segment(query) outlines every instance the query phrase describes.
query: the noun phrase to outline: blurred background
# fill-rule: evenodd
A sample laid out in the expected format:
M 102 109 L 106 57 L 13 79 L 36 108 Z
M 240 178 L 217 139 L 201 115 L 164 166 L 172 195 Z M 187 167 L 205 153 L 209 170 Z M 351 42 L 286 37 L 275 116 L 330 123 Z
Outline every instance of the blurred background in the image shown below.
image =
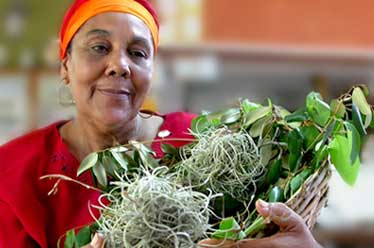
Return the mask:
M 293 110 L 304 103 L 305 95 L 312 90 L 319 91 L 326 100 L 338 96 L 354 84 L 365 83 L 374 94 L 374 16 L 373 12 L 374 4 L 373 0 L 296 0 L 151 0 L 158 10 L 161 21 L 161 45 L 157 59 L 152 91 L 144 107 L 164 113 L 179 110 L 196 112 L 211 111 L 237 103 L 238 99 L 244 97 L 256 102 L 263 102 L 269 97 L 275 103 Z M 0 144 L 26 132 L 60 119 L 72 118 L 75 108 L 59 105 L 58 89 L 61 83 L 58 72 L 58 32 L 63 13 L 72 0 L 0 0 Z M 371 133 L 367 138 L 362 156 L 362 168 L 357 185 L 353 188 L 347 187 L 336 175 L 332 178 L 329 204 L 320 217 L 315 235 L 327 247 L 374 247 L 374 152 L 374 137 Z

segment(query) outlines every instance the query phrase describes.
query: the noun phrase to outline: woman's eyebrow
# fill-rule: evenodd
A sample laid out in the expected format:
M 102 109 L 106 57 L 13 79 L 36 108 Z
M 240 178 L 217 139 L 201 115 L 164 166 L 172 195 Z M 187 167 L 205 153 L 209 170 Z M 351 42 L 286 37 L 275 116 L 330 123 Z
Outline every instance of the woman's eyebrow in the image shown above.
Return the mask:
M 86 33 L 87 38 L 89 36 L 97 35 L 98 36 L 106 37 L 111 36 L 111 32 L 107 31 L 108 30 L 98 29 L 94 29 L 89 31 Z
M 148 39 L 145 38 L 140 36 L 135 36 L 131 39 L 131 43 L 134 44 L 139 44 L 144 46 L 149 50 L 150 50 L 150 46 L 151 47 L 149 42 Z

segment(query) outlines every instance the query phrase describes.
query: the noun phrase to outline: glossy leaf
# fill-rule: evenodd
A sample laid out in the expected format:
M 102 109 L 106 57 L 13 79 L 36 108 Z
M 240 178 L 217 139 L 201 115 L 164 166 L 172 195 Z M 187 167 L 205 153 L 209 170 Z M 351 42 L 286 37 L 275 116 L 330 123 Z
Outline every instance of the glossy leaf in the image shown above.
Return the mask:
M 139 150 L 139 154 L 142 161 L 144 165 L 150 168 L 156 168 L 158 166 L 158 162 L 153 158 L 152 154 L 149 153 L 143 150 Z
M 77 247 L 81 247 L 90 243 L 91 239 L 91 234 L 92 234 L 91 230 L 89 226 L 85 226 L 87 227 L 83 227 L 77 234 L 75 238 L 75 246 Z
M 244 114 L 248 113 L 262 106 L 256 103 L 251 102 L 247 99 L 246 98 L 243 102 L 242 100 L 241 107 Z
M 293 178 L 290 183 L 291 193 L 292 196 L 301 186 L 311 174 L 311 169 L 305 169 Z
M 270 145 L 265 145 L 261 147 L 260 152 L 260 163 L 265 166 L 267 166 L 272 156 L 272 146 Z M 264 137 L 263 143 L 265 144 L 271 141 L 270 138 L 266 137 L 265 139 Z
M 370 124 L 372 120 L 372 112 L 369 104 L 368 103 L 364 94 L 360 87 L 355 87 L 352 94 L 352 102 L 357 106 L 361 113 L 362 113 L 366 116 L 365 120 L 365 124 L 364 125 L 366 129 Z
M 205 131 L 209 128 L 210 124 L 208 121 L 206 116 L 202 115 L 200 115 L 192 120 L 191 125 L 191 129 L 193 134 L 203 133 Z
M 266 115 L 270 115 L 272 112 L 272 107 L 270 106 L 266 106 L 264 107 L 260 107 L 246 114 L 244 118 L 244 127 L 246 128 L 248 127 L 256 121 L 266 116 Z
M 302 122 L 308 119 L 308 115 L 306 109 L 307 108 L 301 108 L 290 114 L 286 116 L 285 115 L 285 119 L 288 123 L 297 122 Z
M 290 153 L 289 157 L 288 158 L 288 165 L 291 172 L 295 172 L 300 167 L 302 159 L 302 156 L 300 152 L 300 154 Z
M 111 151 L 111 153 L 116 162 L 120 165 L 120 167 L 124 169 L 126 172 L 128 169 L 128 164 L 127 162 L 123 157 L 121 153 L 116 153 L 118 152 Z
M 331 101 L 330 107 L 332 115 L 334 115 L 338 118 L 342 118 L 344 117 L 346 113 L 346 109 L 344 103 L 341 101 L 337 99 L 335 99 Z
M 311 163 L 312 166 L 315 170 L 319 168 L 322 162 L 327 159 L 329 153 L 328 149 L 326 145 L 322 145 L 324 146 L 320 147 L 316 154 Z
M 300 129 L 294 129 L 288 134 L 287 139 L 288 148 L 290 152 L 290 153 L 299 154 L 301 153 L 303 145 L 303 137 L 299 130 Z
M 110 148 L 110 151 L 113 152 L 120 153 L 127 152 L 129 149 L 123 146 L 116 146 L 118 147 L 114 147 Z
M 364 125 L 362 119 L 360 112 L 356 104 L 352 103 L 352 122 L 353 124 L 361 135 L 366 135 L 367 133 Z
M 162 144 L 161 145 L 161 150 L 166 154 L 170 154 L 174 155 L 178 153 L 177 147 L 176 149 L 174 146 L 173 146 L 169 144 L 165 143 L 164 143 Z
M 213 238 L 224 239 L 239 240 L 244 238 L 245 236 L 244 232 L 241 229 L 239 225 L 236 220 L 232 217 L 231 217 L 223 219 L 220 223 L 219 228 L 212 236 Z
M 240 119 L 241 115 L 240 109 L 236 108 L 232 108 L 226 111 L 225 111 L 221 118 L 221 122 L 224 124 L 231 124 L 236 122 Z
M 292 172 L 296 171 L 299 167 L 301 163 L 302 156 L 303 138 L 303 137 L 298 129 L 293 129 L 288 135 L 287 141 L 289 152 L 290 150 L 289 158 L 288 162 L 289 168 Z
M 337 123 L 335 119 L 327 128 L 325 134 L 324 132 L 323 138 L 321 144 L 321 145 L 325 145 L 326 142 L 330 137 L 335 129 L 336 123 Z
M 313 92 L 309 94 L 308 94 L 306 102 L 307 110 L 308 113 L 312 120 L 313 120 L 318 124 L 323 127 L 327 122 L 330 117 L 331 114 L 329 105 L 323 101 L 319 93 Z
M 365 115 L 369 115 L 371 114 L 370 105 L 369 105 L 363 92 L 360 87 L 355 87 L 352 94 L 352 100 L 355 105 L 359 108 L 360 112 L 364 114 Z
M 314 148 L 311 146 L 314 145 L 323 138 L 322 137 L 321 135 L 319 139 L 316 139 L 319 137 L 320 133 L 320 131 L 314 126 L 304 126 L 299 128 L 304 141 L 303 144 L 303 146 L 305 150 L 309 148 L 310 149 Z
M 282 160 L 280 159 L 278 159 L 273 162 L 268 171 L 266 177 L 266 182 L 271 185 L 276 183 L 278 180 L 280 176 L 282 167 Z
M 269 202 L 283 202 L 284 198 L 284 196 L 283 198 L 284 194 L 283 190 L 278 186 L 273 187 L 270 191 L 269 196 Z
M 96 178 L 99 184 L 103 186 L 107 186 L 107 175 L 104 166 L 99 162 L 94 166 L 92 170 L 93 170 L 94 175 Z
M 253 124 L 250 129 L 249 134 L 250 132 L 251 137 L 255 138 L 261 136 L 262 136 L 263 131 L 265 126 L 266 126 L 271 123 L 272 119 L 272 118 L 271 114 L 260 119 L 253 123 Z
M 90 154 L 84 158 L 79 167 L 77 172 L 77 176 L 81 175 L 84 172 L 94 167 L 98 160 L 98 153 L 92 153 Z
M 349 185 L 353 186 L 355 184 L 358 174 L 360 166 L 360 162 L 359 157 L 352 165 L 350 161 L 351 155 L 350 157 L 351 152 L 352 142 L 352 132 L 348 130 L 348 137 L 340 135 L 336 135 L 332 141 L 329 146 L 329 152 L 331 160 L 342 179 Z
M 352 143 L 350 157 L 350 163 L 353 164 L 358 158 L 361 148 L 361 138 L 359 133 L 353 124 L 352 124 L 348 122 L 344 122 L 344 124 L 347 130 L 351 131 L 352 137 Z
M 114 162 L 114 158 L 112 156 L 110 152 L 109 153 L 105 153 L 102 157 L 102 163 L 105 169 L 109 174 L 109 175 L 114 176 L 117 168 L 117 164 Z
M 75 238 L 75 233 L 74 229 L 70 230 L 66 233 L 66 238 L 64 244 L 64 248 L 74 248 Z

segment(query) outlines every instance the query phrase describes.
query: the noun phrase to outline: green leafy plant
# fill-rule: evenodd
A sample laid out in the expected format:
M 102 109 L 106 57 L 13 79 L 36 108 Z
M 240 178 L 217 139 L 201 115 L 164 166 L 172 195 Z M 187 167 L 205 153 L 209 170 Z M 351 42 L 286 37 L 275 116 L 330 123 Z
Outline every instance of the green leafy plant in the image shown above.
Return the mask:
M 269 100 L 265 106 L 245 99 L 239 103 L 237 107 L 214 113 L 204 113 L 193 120 L 190 131 L 195 137 L 190 144 L 177 148 L 167 144 L 161 145 L 165 155 L 160 159 L 154 159 L 154 153 L 145 144 L 133 141 L 129 144 L 93 153 L 83 160 L 77 174 L 90 170 L 95 179 L 96 185 L 106 192 L 106 197 L 116 199 L 124 194 L 150 172 L 167 167 L 164 177 L 179 189 L 186 189 L 185 194 L 191 196 L 199 192 L 208 196 L 214 194 L 209 200 L 210 215 L 208 232 L 200 236 L 193 236 L 195 241 L 207 234 L 214 238 L 239 240 L 248 237 L 260 237 L 268 234 L 268 225 L 256 212 L 254 204 L 255 199 L 262 199 L 272 202 L 285 202 L 297 194 L 308 179 L 313 175 L 320 172 L 323 167 L 332 164 L 347 185 L 355 185 L 360 167 L 360 152 L 367 127 L 374 127 L 373 114 L 373 107 L 367 103 L 368 89 L 362 85 L 352 88 L 346 93 L 327 104 L 317 92 L 311 92 L 306 98 L 305 105 L 292 113 L 280 106 L 275 105 Z M 68 248 L 76 245 L 78 235 L 71 231 L 67 236 Z M 131 243 L 131 247 L 154 247 L 149 243 L 139 242 Z M 130 202 L 136 202 L 143 198 L 139 195 L 132 195 Z M 105 223 L 105 206 L 102 217 L 97 223 Z M 143 225 L 144 229 L 135 229 L 140 233 L 145 233 L 148 225 Z M 111 233 L 106 226 L 106 235 Z M 190 197 L 192 206 L 194 197 Z M 186 211 L 184 206 L 179 211 Z M 151 233 L 156 230 L 148 228 Z M 117 213 L 111 212 L 112 217 Z M 118 187 L 120 181 L 122 186 Z

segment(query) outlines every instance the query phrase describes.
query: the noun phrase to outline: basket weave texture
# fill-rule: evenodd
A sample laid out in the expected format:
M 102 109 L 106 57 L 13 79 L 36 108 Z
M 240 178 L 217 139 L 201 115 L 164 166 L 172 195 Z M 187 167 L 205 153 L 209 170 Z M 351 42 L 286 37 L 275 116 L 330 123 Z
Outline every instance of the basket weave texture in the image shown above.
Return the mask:
M 306 224 L 309 229 L 313 229 L 317 219 L 323 207 L 327 206 L 329 187 L 328 183 L 331 176 L 330 162 L 325 161 L 318 170 L 307 179 L 300 188 L 285 204 L 292 209 L 304 219 Z

